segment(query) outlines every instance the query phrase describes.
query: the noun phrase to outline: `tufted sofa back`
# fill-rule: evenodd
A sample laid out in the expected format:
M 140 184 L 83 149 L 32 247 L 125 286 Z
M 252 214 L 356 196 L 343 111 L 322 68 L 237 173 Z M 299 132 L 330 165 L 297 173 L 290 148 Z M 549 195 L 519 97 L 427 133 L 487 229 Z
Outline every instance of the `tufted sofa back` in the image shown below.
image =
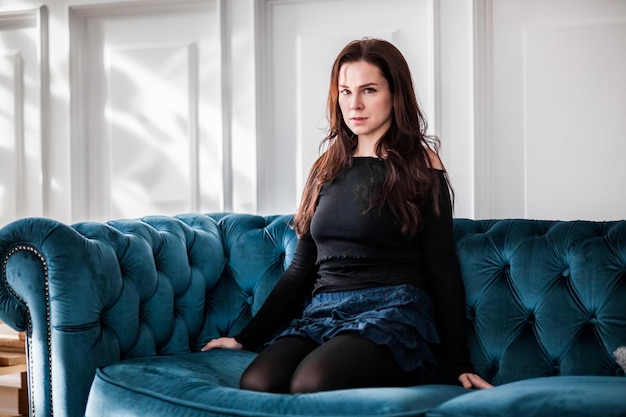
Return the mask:
M 258 310 L 278 279 L 291 261 L 297 238 L 289 226 L 290 216 L 260 216 L 237 214 L 218 213 L 205 216 L 192 214 L 169 217 L 147 217 L 140 220 L 109 221 L 105 227 L 97 223 L 74 224 L 75 229 L 89 239 L 101 240 L 114 251 L 120 270 L 108 274 L 108 280 L 119 285 L 109 288 L 99 306 L 97 321 L 103 329 L 111 329 L 120 348 L 120 359 L 154 355 L 178 354 L 198 350 L 210 339 L 239 332 Z
M 533 377 L 558 375 L 625 375 L 611 355 L 618 346 L 626 345 L 626 221 L 612 222 L 505 220 L 474 220 L 456 219 L 455 226 L 457 249 L 466 289 L 471 355 L 476 368 L 483 376 L 497 384 Z
M 0 229 L 0 252 L 3 262 L 3 275 L 0 284 L 0 318 L 15 328 L 28 331 L 31 406 L 37 415 L 65 415 L 82 415 L 95 369 L 128 358 L 176 354 L 197 350 L 210 338 L 238 333 L 256 312 L 293 257 L 297 237 L 289 227 L 290 216 L 262 216 L 223 213 L 207 215 L 191 214 L 172 217 L 148 217 L 141 219 L 67 225 L 48 219 L 22 219 Z M 455 238 L 466 289 L 471 357 L 479 373 L 496 384 L 544 375 L 624 375 L 610 355 L 619 345 L 626 345 L 626 222 L 571 222 L 516 220 L 455 220 Z

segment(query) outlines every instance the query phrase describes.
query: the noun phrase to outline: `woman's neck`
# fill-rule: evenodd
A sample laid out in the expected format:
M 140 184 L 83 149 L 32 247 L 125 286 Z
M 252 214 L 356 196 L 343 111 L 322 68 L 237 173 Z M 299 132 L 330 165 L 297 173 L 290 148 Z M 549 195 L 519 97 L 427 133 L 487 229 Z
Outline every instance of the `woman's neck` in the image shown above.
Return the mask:
M 356 157 L 379 157 L 376 153 L 376 147 L 378 140 L 375 141 L 371 140 L 365 140 L 360 137 L 358 141 L 353 156 Z
M 385 158 L 386 154 L 383 149 L 383 154 L 379 156 L 376 152 L 376 143 L 369 145 L 365 145 L 359 142 L 353 154 L 353 157 L 371 157 L 378 158 L 382 157 Z

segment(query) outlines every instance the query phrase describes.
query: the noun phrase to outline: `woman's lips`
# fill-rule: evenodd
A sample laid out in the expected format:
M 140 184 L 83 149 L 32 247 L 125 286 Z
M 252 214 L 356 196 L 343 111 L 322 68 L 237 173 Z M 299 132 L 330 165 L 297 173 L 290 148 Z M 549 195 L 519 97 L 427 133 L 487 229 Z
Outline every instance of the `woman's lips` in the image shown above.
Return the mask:
M 365 122 L 368 119 L 365 117 L 352 117 L 351 120 L 353 123 L 358 124 Z

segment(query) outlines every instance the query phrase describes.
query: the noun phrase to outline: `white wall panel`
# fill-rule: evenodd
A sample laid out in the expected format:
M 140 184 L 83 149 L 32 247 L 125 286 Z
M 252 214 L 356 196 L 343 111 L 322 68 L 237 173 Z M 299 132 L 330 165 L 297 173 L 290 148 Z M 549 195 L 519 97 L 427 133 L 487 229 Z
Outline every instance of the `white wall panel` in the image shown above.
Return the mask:
M 75 193 L 74 204 L 77 216 L 100 219 L 115 217 L 136 217 L 149 214 L 174 214 L 190 211 L 217 211 L 224 207 L 223 139 L 222 134 L 222 98 L 219 13 L 215 2 L 163 2 L 157 7 L 135 3 L 71 8 L 73 67 L 73 143 L 76 173 L 73 177 Z
M 257 209 L 257 161 L 258 157 L 257 128 L 257 61 L 255 16 L 256 0 L 222 0 L 220 4 L 221 20 L 222 66 L 222 88 L 229 93 L 223 95 L 224 176 L 225 191 L 224 200 L 224 209 L 237 212 L 255 213 Z
M 49 179 L 42 153 L 47 146 L 46 116 L 48 111 L 47 102 L 47 77 L 48 73 L 47 48 L 47 10 L 43 7 L 0 12 L 0 185 L 0 226 L 18 217 L 42 215 L 44 211 L 45 187 Z
M 0 57 L 0 132 L 3 132 L 0 136 L 0 226 L 17 217 L 19 202 L 21 194 L 21 188 L 18 184 L 22 176 L 19 167 L 23 157 L 23 132 L 21 128 L 23 121 L 21 110 L 22 100 L 21 93 L 22 87 L 21 58 L 19 53 L 4 52 Z
M 626 186 L 626 141 L 624 137 L 626 130 L 626 21 L 620 23 L 610 22 L 532 26 L 526 28 L 524 33 L 525 55 L 524 82 L 525 86 L 526 190 L 526 216 L 531 218 L 606 219 L 622 219 L 626 213 L 626 199 L 615 187 L 616 183 Z
M 113 217 L 136 216 L 160 209 L 170 213 L 178 213 L 197 210 L 197 191 L 194 187 L 198 178 L 196 158 L 197 150 L 197 135 L 190 134 L 191 114 L 190 103 L 197 102 L 197 77 L 189 77 L 190 68 L 197 68 L 197 55 L 193 46 L 170 46 L 111 48 L 107 51 L 106 76 L 109 87 L 109 100 L 107 104 L 106 122 L 110 131 L 109 146 L 109 182 L 111 213 Z
M 476 176 L 474 172 L 477 156 L 475 141 L 477 137 L 475 123 L 474 94 L 483 90 L 474 88 L 474 59 L 473 48 L 474 18 L 472 2 L 464 1 L 444 2 L 437 0 L 434 4 L 434 45 L 436 68 L 434 77 L 436 89 L 435 132 L 441 141 L 441 155 L 453 187 L 455 196 L 454 216 L 472 218 L 475 212 L 475 198 Z
M 329 77 L 333 60 L 348 41 L 365 37 L 381 37 L 392 41 L 404 54 L 411 68 L 419 98 L 432 125 L 436 119 L 435 111 L 436 91 L 434 78 L 436 49 L 434 38 L 434 2 L 426 0 L 391 0 L 384 2 L 356 0 L 322 1 L 267 1 L 260 1 L 258 38 L 261 56 L 259 80 L 261 84 L 258 100 L 260 112 L 259 128 L 259 211 L 263 213 L 293 212 L 297 207 L 303 183 L 312 163 L 319 154 L 319 144 L 326 134 L 325 108 Z
M 626 187 L 626 176 L 620 156 L 625 154 L 624 123 L 626 64 L 624 26 L 626 22 L 626 2 L 606 0 L 591 2 L 580 0 L 526 1 L 502 0 L 493 3 L 493 101 L 491 111 L 492 124 L 489 141 L 490 153 L 493 157 L 493 194 L 476 197 L 491 199 L 493 211 L 480 213 L 478 217 L 519 217 L 573 219 L 601 219 L 624 218 L 626 203 L 615 191 Z

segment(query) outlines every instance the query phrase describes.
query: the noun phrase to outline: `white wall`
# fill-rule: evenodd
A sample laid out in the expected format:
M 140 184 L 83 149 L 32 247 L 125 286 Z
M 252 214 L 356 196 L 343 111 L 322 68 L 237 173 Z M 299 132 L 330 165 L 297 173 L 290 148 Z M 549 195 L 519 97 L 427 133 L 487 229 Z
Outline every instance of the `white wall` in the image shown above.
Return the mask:
M 611 219 L 624 217 L 626 202 L 619 192 L 626 184 L 626 167 L 620 160 L 626 149 L 626 2 L 619 0 L 387 0 L 139 0 L 0 0 L 0 225 L 22 216 L 43 215 L 69 222 L 185 212 L 233 211 L 269 214 L 294 212 L 306 173 L 324 135 L 324 101 L 332 58 L 348 40 L 369 36 L 385 37 L 400 47 L 410 63 L 419 97 L 429 118 L 431 132 L 441 136 L 443 157 L 456 191 L 457 217 L 507 217 Z
M 613 219 L 626 217 L 626 200 L 621 192 L 626 184 L 626 166 L 623 162 L 626 148 L 626 2 L 621 0 L 529 0 L 522 2 L 515 0 L 493 0 L 492 52 L 493 56 L 492 78 L 493 98 L 490 114 L 492 125 L 488 143 L 494 163 L 490 174 L 493 179 L 491 194 L 483 196 L 493 204 L 488 214 L 498 217 Z

